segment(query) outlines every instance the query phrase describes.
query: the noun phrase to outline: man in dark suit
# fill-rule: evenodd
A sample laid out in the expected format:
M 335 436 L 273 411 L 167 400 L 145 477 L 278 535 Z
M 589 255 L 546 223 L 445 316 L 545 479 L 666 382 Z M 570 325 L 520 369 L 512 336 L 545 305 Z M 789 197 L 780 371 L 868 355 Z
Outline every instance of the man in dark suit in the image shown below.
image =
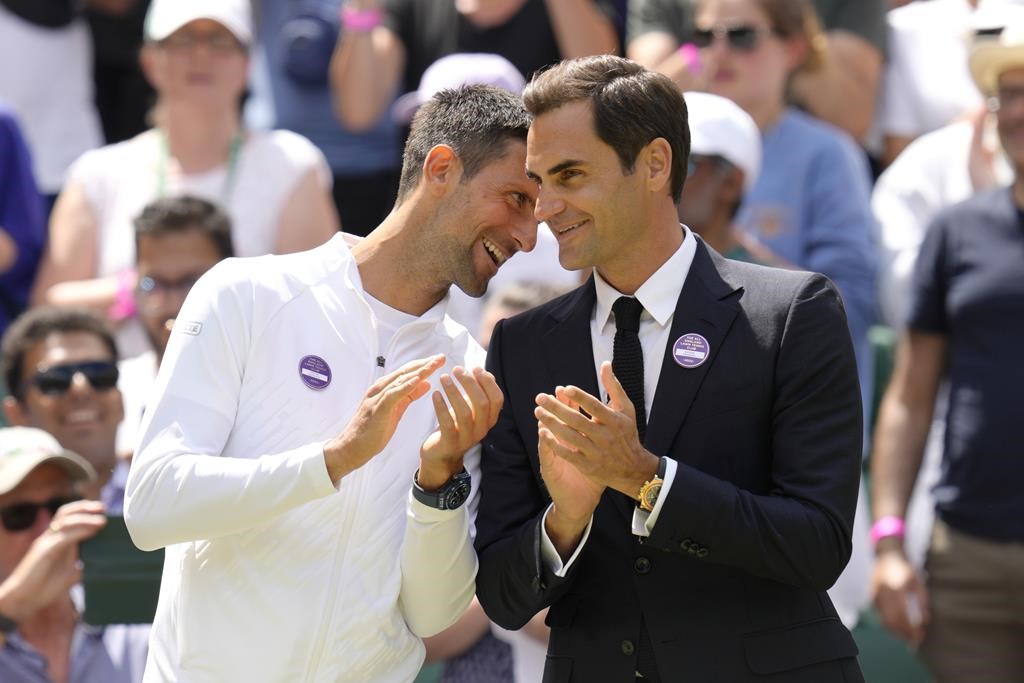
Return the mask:
M 560 298 L 497 325 L 487 363 L 507 397 L 497 424 L 484 442 L 482 493 L 477 521 L 478 595 L 488 615 L 503 627 L 517 629 L 547 605 L 551 630 L 544 681 L 862 681 L 855 645 L 826 594 L 850 557 L 862 438 L 862 411 L 853 352 L 842 304 L 834 286 L 821 275 L 772 269 L 725 260 L 678 223 L 677 208 L 687 166 L 689 141 L 684 100 L 668 79 L 617 57 L 602 56 L 564 62 L 534 79 L 523 96 L 534 119 L 528 139 L 527 168 L 540 187 L 535 213 L 558 236 L 561 264 L 569 269 L 594 268 L 589 282 Z

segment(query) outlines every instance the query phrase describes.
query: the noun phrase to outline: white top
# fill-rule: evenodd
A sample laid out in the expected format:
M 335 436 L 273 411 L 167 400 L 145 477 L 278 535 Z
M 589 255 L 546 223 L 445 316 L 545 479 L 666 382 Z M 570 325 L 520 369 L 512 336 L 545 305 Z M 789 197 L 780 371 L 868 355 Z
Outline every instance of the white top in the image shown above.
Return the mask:
M 85 19 L 75 19 L 68 26 L 54 29 L 40 27 L 25 21 L 0 5 L 0 100 L 14 111 L 32 152 L 34 176 L 42 194 L 58 194 L 69 166 L 82 153 L 104 143 L 98 113 L 94 104 L 92 39 Z
M 960 121 L 918 138 L 910 144 L 877 180 L 872 195 L 872 206 L 879 232 L 876 240 L 880 252 L 879 301 L 884 323 L 897 329 L 903 328 L 909 306 L 910 284 L 918 252 L 931 221 L 940 210 L 969 198 L 975 193 L 968 169 L 968 161 L 974 126 L 968 121 Z M 1014 177 L 1003 153 L 996 156 L 996 176 L 1000 184 L 1009 184 Z
M 982 99 L 970 76 L 967 63 L 970 35 L 972 9 L 966 0 L 931 0 L 927 2 L 913 2 L 888 12 L 887 17 L 889 31 L 887 59 L 876 117 L 879 134 L 906 137 L 916 137 L 945 125 L 981 103 Z
M 206 173 L 185 175 L 174 173 L 173 163 L 166 163 L 164 192 L 169 195 L 189 194 L 215 202 L 225 208 L 231 220 L 233 244 L 236 256 L 258 256 L 271 253 L 276 243 L 282 210 L 299 180 L 314 168 L 329 192 L 331 175 L 322 153 L 303 136 L 284 130 L 250 133 L 240 148 L 230 183 L 227 163 Z M 98 277 L 109 276 L 135 266 L 134 220 L 148 203 L 159 197 L 162 158 L 160 134 L 155 130 L 149 130 L 129 140 L 88 152 L 76 161 L 69 171 L 69 181 L 81 184 L 96 220 L 98 239 Z M 138 355 L 150 346 L 138 319 L 131 319 L 119 325 L 117 338 L 120 350 L 126 356 Z
M 271 253 L 276 242 L 281 213 L 297 182 L 313 168 L 318 172 L 326 189 L 330 188 L 331 176 L 322 153 L 304 137 L 287 130 L 249 133 L 240 150 L 229 189 L 227 164 L 201 174 L 181 175 L 167 168 L 165 195 L 191 194 L 223 205 L 231 219 L 234 248 L 237 256 L 257 256 Z M 158 198 L 161 172 L 161 140 L 158 131 L 149 130 L 129 140 L 86 153 L 76 161 L 69 172 L 69 180 L 81 184 L 96 218 L 99 238 L 98 276 L 107 276 L 135 266 L 133 220 L 149 202 Z
M 696 252 L 696 239 L 687 227 L 683 225 L 684 239 L 677 251 L 636 291 L 635 296 L 643 305 L 638 334 L 644 357 L 644 398 L 646 413 L 650 415 L 677 303 Z M 612 309 L 613 304 L 622 295 L 603 279 L 595 268 L 594 275 L 597 299 L 591 319 L 591 334 L 593 355 L 601 399 L 607 403 L 608 393 L 600 376 L 600 367 L 606 361 L 612 361 L 614 340 L 616 330 Z M 676 464 L 672 458 L 665 458 L 666 470 L 661 492 L 651 513 L 636 507 L 632 522 L 632 533 L 639 536 L 649 536 L 654 527 L 675 476 Z M 587 541 L 592 523 L 591 519 L 578 546 L 564 566 L 542 523 L 542 553 L 547 564 L 557 576 L 564 576 Z
M 410 360 L 445 352 L 447 373 L 456 365 L 482 366 L 485 354 L 466 331 L 445 315 L 446 300 L 396 332 L 385 349 L 378 345 L 377 321 L 365 299 L 357 267 L 340 234 L 321 247 L 299 254 L 222 261 L 197 282 L 178 316 L 144 421 L 127 488 L 125 517 L 134 542 L 143 549 L 168 547 L 146 677 L 146 681 L 315 681 L 383 683 L 412 681 L 425 655 L 419 637 L 435 634 L 455 621 L 472 599 L 477 564 L 471 541 L 479 478 L 479 445 L 466 454 L 466 465 L 475 483 L 470 503 L 453 512 L 430 509 L 410 497 L 422 442 L 437 426 L 429 397 L 410 405 L 387 448 L 334 487 L 325 468 L 322 443 L 344 429 L 372 382 Z

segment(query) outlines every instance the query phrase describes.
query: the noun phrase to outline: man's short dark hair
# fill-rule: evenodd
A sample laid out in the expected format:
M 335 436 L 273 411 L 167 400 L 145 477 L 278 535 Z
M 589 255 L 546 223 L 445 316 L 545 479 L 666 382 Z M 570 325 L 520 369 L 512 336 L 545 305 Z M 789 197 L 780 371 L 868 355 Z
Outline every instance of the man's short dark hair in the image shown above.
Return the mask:
M 144 236 L 159 236 L 195 230 L 204 235 L 214 246 L 222 259 L 234 256 L 234 249 L 231 234 L 231 223 L 226 213 L 213 203 L 195 196 L 180 196 L 159 198 L 149 203 L 134 220 L 137 253 L 140 239 Z
M 534 118 L 565 105 L 578 101 L 589 101 L 592 106 L 594 129 L 600 139 L 615 150 L 624 172 L 631 173 L 641 149 L 659 136 L 670 144 L 672 152 L 671 195 L 676 204 L 680 200 L 685 179 L 690 146 L 686 104 L 678 87 L 666 76 L 646 69 L 635 62 L 609 54 L 563 61 L 549 69 L 534 76 L 523 94 L 525 106 Z
M 416 187 L 422 174 L 422 168 L 427 155 L 432 148 L 441 144 L 451 147 L 462 163 L 464 180 L 469 180 L 486 165 L 503 157 L 507 150 L 507 142 L 514 140 L 526 141 L 530 120 L 520 98 L 507 90 L 489 85 L 470 85 L 440 91 L 420 108 L 413 119 L 404 151 L 398 198 L 399 203 Z
M 97 314 L 87 309 L 55 307 L 41 307 L 31 309 L 19 317 L 9 326 L 0 343 L 0 368 L 9 390 L 16 399 L 21 399 L 25 357 L 33 347 L 54 333 L 67 333 L 82 332 L 94 335 L 102 341 L 109 351 L 112 359 L 117 362 L 119 355 L 114 335 L 107 321 Z

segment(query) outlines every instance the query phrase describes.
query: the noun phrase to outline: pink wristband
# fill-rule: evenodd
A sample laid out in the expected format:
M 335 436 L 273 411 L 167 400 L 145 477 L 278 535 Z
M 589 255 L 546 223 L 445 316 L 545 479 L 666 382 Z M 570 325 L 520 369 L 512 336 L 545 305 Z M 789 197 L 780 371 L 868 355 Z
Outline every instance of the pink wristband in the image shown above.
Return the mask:
M 876 546 L 881 539 L 894 536 L 902 539 L 905 535 L 905 524 L 904 519 L 896 516 L 886 516 L 877 520 L 872 526 L 870 532 L 870 538 L 873 546 Z
M 383 15 L 382 11 L 378 8 L 360 10 L 347 6 L 343 6 L 340 13 L 340 20 L 342 25 L 347 31 L 358 32 L 368 32 L 380 25 L 382 23 Z
M 114 302 L 108 310 L 107 314 L 111 321 L 118 322 L 130 318 L 136 314 L 136 305 L 134 295 L 134 289 L 137 277 L 134 269 L 127 269 L 120 272 L 118 276 L 118 288 Z
M 678 52 L 684 63 L 688 71 L 693 75 L 698 75 L 702 70 L 699 50 L 693 42 L 683 44 L 679 47 Z

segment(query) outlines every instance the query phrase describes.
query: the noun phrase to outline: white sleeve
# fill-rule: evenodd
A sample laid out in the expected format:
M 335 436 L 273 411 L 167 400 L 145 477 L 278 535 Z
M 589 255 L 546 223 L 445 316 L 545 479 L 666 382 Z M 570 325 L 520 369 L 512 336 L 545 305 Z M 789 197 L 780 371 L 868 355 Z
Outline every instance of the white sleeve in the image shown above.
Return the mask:
M 668 497 L 668 493 L 675 478 L 677 465 L 675 460 L 671 458 L 665 458 L 666 467 L 662 487 L 657 500 L 651 512 L 647 512 L 638 506 L 634 508 L 634 512 L 632 520 L 632 533 L 637 536 L 645 537 L 650 536 L 660 515 L 664 502 Z
M 457 621 L 469 605 L 475 592 L 475 580 L 478 564 L 473 544 L 475 519 L 480 481 L 479 465 L 481 448 L 478 443 L 467 452 L 464 461 L 473 481 L 470 499 L 457 510 L 438 510 L 422 504 L 412 496 L 410 484 L 406 530 L 401 553 L 402 583 L 400 597 L 400 607 L 410 629 L 415 635 L 424 638 L 437 634 Z
M 563 563 L 558 552 L 546 531 L 546 518 L 553 506 L 551 503 L 541 519 L 541 556 L 547 567 L 558 577 L 564 577 L 575 561 L 589 537 L 593 522 L 592 516 L 585 529 L 582 537 L 576 548 L 568 560 Z
M 286 511 L 336 491 L 327 472 L 320 442 L 280 454 L 253 454 L 252 458 L 223 457 L 221 453 L 233 427 L 249 344 L 252 291 L 248 297 L 237 294 L 232 286 L 221 286 L 216 275 L 224 270 L 219 266 L 203 277 L 190 293 L 180 313 L 159 372 L 153 396 L 140 429 L 140 437 L 127 482 L 124 515 L 134 543 L 146 551 L 177 543 L 230 535 L 260 525 Z

